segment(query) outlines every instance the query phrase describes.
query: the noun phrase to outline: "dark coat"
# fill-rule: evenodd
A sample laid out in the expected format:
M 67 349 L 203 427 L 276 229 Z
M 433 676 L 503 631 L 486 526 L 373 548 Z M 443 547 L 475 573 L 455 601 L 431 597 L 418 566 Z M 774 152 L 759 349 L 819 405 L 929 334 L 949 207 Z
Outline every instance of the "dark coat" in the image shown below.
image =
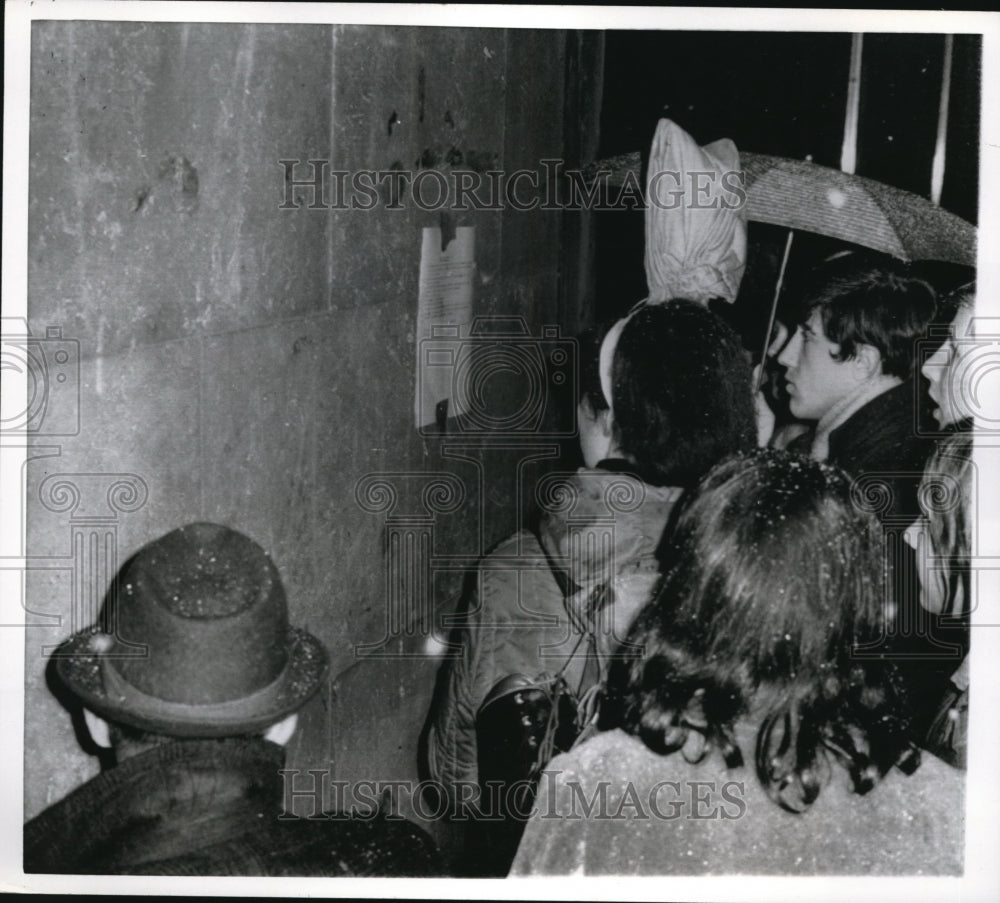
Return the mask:
M 439 873 L 435 845 L 420 829 L 401 819 L 371 818 L 282 819 L 284 749 L 265 740 L 237 738 L 221 740 L 188 740 L 165 743 L 127 759 L 94 778 L 28 822 L 24 829 L 24 871 L 31 873 L 241 876 L 420 876 Z
M 884 648 L 897 656 L 911 698 L 916 734 L 922 737 L 947 686 L 947 677 L 957 668 L 968 648 L 967 626 L 942 626 L 939 617 L 925 610 L 920 602 L 916 555 L 904 541 L 902 531 L 922 514 L 918 501 L 918 490 L 925 466 L 934 448 L 934 441 L 921 426 L 922 409 L 914 380 L 908 380 L 871 400 L 830 433 L 828 462 L 839 466 L 858 481 L 854 495 L 857 503 L 875 513 L 884 525 L 892 563 L 891 585 L 896 605 L 896 622 Z
M 916 387 L 912 379 L 905 382 L 875 397 L 829 434 L 827 462 L 840 466 L 855 479 L 878 473 L 878 480 L 888 488 L 890 496 L 874 495 L 868 497 L 873 509 L 883 520 L 890 517 L 909 524 L 921 514 L 917 499 L 917 491 L 924 467 L 934 447 L 933 439 L 921 434 L 918 424 L 921 416 Z

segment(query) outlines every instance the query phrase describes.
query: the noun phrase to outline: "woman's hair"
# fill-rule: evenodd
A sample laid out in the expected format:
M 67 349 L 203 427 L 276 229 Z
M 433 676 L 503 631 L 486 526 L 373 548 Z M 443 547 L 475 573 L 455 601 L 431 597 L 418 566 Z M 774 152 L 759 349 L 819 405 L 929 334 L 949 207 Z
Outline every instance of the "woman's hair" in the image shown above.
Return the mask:
M 841 470 L 770 449 L 718 465 L 685 504 L 669 541 L 670 567 L 658 594 L 639 615 L 610 673 L 602 727 L 621 727 L 661 755 L 682 748 L 685 756 L 698 758 L 715 745 L 732 768 L 744 761 L 733 734 L 733 722 L 744 713 L 759 721 L 755 769 L 765 789 L 782 808 L 801 812 L 815 800 L 829 772 L 828 752 L 848 766 L 856 793 L 866 793 L 895 763 L 910 771 L 919 761 L 909 739 L 903 690 L 893 667 L 875 657 L 856 656 L 855 647 L 876 643 L 883 635 L 883 544 L 879 523 L 852 506 L 849 479 Z
M 612 397 L 616 437 L 621 452 L 660 485 L 692 487 L 715 463 L 734 453 L 750 450 L 757 444 L 749 362 L 738 337 L 728 325 L 702 305 L 687 300 L 673 300 L 643 307 L 630 316 L 618 340 L 612 364 Z
M 971 574 L 970 559 L 971 550 L 972 434 L 968 432 L 959 432 L 940 440 L 926 466 L 918 492 L 918 498 L 926 519 L 928 537 L 932 553 L 936 558 L 943 559 L 946 566 L 942 573 L 945 583 L 944 605 L 941 614 L 960 616 L 968 613 Z
M 976 282 L 972 279 L 941 295 L 938 302 L 935 316 L 930 325 L 930 338 L 937 336 L 939 342 L 945 341 L 952 330 L 951 324 L 960 311 L 974 309 L 976 297 Z
M 941 299 L 941 304 L 946 308 L 950 308 L 953 312 L 964 307 L 973 307 L 975 303 L 976 289 L 976 281 L 972 280 L 963 284 L 952 290 Z

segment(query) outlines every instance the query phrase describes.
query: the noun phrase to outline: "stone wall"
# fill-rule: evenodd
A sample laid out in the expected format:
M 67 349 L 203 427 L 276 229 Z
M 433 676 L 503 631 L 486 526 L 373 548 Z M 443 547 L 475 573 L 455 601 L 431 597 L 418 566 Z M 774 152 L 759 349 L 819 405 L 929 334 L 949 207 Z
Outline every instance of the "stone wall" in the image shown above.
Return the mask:
M 52 384 L 52 404 L 77 405 L 79 429 L 37 436 L 27 468 L 28 547 L 25 772 L 26 818 L 98 770 L 73 736 L 70 717 L 46 682 L 47 652 L 70 633 L 92 622 L 117 567 L 138 548 L 172 528 L 197 519 L 227 523 L 259 541 L 273 556 L 288 589 L 292 620 L 320 635 L 331 651 L 333 677 L 356 664 L 359 644 L 420 653 L 433 621 L 427 606 L 389 623 L 387 512 L 359 502 L 355 489 L 367 473 L 399 474 L 396 515 L 419 515 L 432 525 L 433 555 L 455 561 L 433 573 L 433 607 L 446 612 L 456 599 L 463 565 L 518 525 L 536 476 L 556 462 L 558 442 L 497 449 L 477 434 L 425 438 L 413 426 L 420 232 L 427 226 L 476 228 L 475 313 L 523 317 L 532 335 L 553 322 L 572 333 L 581 314 L 559 274 L 568 266 L 579 284 L 579 223 L 567 234 L 559 211 L 393 209 L 384 193 L 373 210 L 310 209 L 310 188 L 286 184 L 282 159 L 304 161 L 290 172 L 300 182 L 310 174 L 309 160 L 326 160 L 330 171 L 533 167 L 564 152 L 565 32 L 376 27 L 37 22 L 32 40 L 29 238 L 29 319 L 32 333 L 69 350 L 68 383 Z M 291 759 L 305 768 L 330 766 L 335 745 L 350 746 L 349 724 L 333 722 L 330 690 L 310 706 Z M 391 657 L 378 660 L 380 694 L 363 712 L 426 704 L 433 667 L 416 687 Z M 442 472 L 457 477 L 464 502 L 426 511 L 426 484 Z M 412 758 L 411 742 L 386 737 L 384 756 Z

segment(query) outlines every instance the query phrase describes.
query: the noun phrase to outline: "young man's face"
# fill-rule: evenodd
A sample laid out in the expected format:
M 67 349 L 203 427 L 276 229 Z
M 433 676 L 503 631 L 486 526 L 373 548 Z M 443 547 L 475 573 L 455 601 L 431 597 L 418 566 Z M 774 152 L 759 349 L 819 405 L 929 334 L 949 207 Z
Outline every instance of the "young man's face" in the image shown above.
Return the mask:
M 819 420 L 837 403 L 855 391 L 862 381 L 856 360 L 837 360 L 841 346 L 830 341 L 824 334 L 820 309 L 815 307 L 806 323 L 800 325 L 778 357 L 778 363 L 786 368 L 785 378 L 789 400 L 789 409 L 794 417 L 804 420 Z

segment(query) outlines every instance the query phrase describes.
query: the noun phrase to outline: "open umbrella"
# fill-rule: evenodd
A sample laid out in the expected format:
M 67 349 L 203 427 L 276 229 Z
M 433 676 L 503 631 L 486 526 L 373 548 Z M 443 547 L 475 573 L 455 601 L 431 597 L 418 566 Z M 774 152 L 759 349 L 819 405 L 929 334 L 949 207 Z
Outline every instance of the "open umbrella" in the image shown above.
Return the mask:
M 747 195 L 746 210 L 748 219 L 824 235 L 873 249 L 906 261 L 933 260 L 976 266 L 976 229 L 972 224 L 922 197 L 877 181 L 808 162 L 766 155 L 746 153 L 741 157 Z
M 745 211 L 748 219 L 818 234 L 860 245 L 907 261 L 928 260 L 975 266 L 977 228 L 963 219 L 920 196 L 871 179 L 805 161 L 741 151 L 740 160 L 746 194 Z M 621 186 L 629 172 L 640 183 L 641 155 L 637 152 L 595 162 L 586 172 L 593 176 L 606 171 L 609 186 Z

